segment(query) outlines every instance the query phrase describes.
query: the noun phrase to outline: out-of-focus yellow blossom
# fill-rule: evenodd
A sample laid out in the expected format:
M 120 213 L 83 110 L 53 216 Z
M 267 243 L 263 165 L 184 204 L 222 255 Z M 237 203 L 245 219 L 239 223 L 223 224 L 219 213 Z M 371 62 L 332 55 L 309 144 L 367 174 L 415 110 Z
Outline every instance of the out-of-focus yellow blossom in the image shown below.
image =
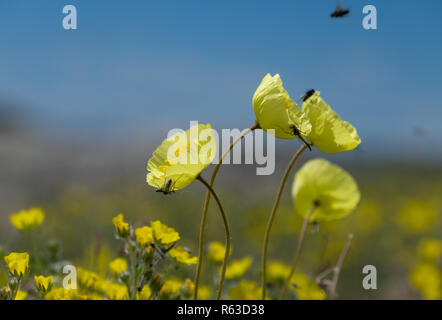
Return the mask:
M 308 135 L 311 130 L 311 125 L 306 115 L 289 96 L 288 92 L 284 89 L 282 81 L 279 74 L 272 76 L 268 73 L 262 80 L 253 97 L 253 107 L 256 118 L 261 128 L 266 132 L 273 128 L 275 137 L 282 139 L 292 139 L 298 137 L 293 133 L 292 124 L 304 135 Z
M 53 276 L 47 276 L 49 277 L 41 276 L 34 276 L 35 285 L 38 291 L 42 294 L 44 294 L 51 290 L 52 286 Z
M 159 293 L 160 296 L 166 296 L 178 293 L 182 285 L 182 280 L 181 280 L 178 278 L 173 277 L 166 280 L 161 288 L 161 289 Z
M 28 210 L 23 210 L 17 213 L 15 213 L 10 216 L 10 220 L 14 227 L 21 231 L 27 232 L 35 230 L 39 225 L 43 222 L 45 215 L 42 209 L 38 208 L 32 208 Z
M 192 127 L 186 131 L 177 133 L 166 139 L 162 143 L 154 152 L 147 165 L 148 174 L 146 179 L 148 184 L 166 193 L 176 191 L 185 188 L 195 180 L 203 170 L 211 164 L 216 154 L 217 148 L 216 141 L 213 130 L 210 124 L 205 125 L 199 124 Z
M 8 267 L 10 274 L 14 276 L 15 277 L 20 278 L 28 272 L 29 268 L 29 254 L 25 252 L 26 253 L 14 253 L 14 252 L 9 254 L 9 255 L 4 257 L 4 259 Z
M 421 257 L 429 261 L 436 261 L 441 257 L 442 249 L 442 241 L 438 239 L 424 239 L 422 240 L 421 240 L 418 246 L 418 250 Z
M 198 257 L 192 257 L 190 253 L 185 250 L 182 246 L 178 246 L 178 247 L 171 249 L 169 252 L 170 257 L 171 257 L 178 262 L 184 264 L 197 264 L 198 260 Z
M 125 238 L 130 235 L 129 225 L 128 223 L 124 221 L 124 215 L 122 214 L 118 214 L 117 216 L 112 219 L 112 221 L 120 237 Z
M 135 231 L 135 235 L 137 243 L 141 246 L 144 246 L 148 244 L 152 244 L 153 242 L 153 232 L 152 228 L 147 226 L 142 226 L 144 227 L 138 228 Z
M 293 290 L 296 294 L 299 300 L 322 300 L 326 299 L 327 295 L 326 295 L 325 291 L 320 288 L 315 281 L 310 280 L 308 276 L 302 273 L 295 273 L 290 283 L 293 285 Z
M 261 289 L 256 282 L 251 281 L 241 280 L 236 287 L 231 288 L 229 291 L 229 299 L 232 300 L 259 300 L 263 297 L 261 297 L 262 291 Z
M 250 257 L 246 257 L 241 259 L 231 261 L 227 267 L 225 277 L 228 279 L 237 279 L 243 276 L 250 268 L 252 264 L 253 259 Z M 221 273 L 221 267 L 218 272 Z
M 99 275 L 95 273 L 79 267 L 77 269 L 77 280 L 80 286 L 86 288 L 94 288 L 96 284 L 100 279 Z
M 397 217 L 397 221 L 400 226 L 406 230 L 416 233 L 418 233 L 426 231 L 435 225 L 438 217 L 438 208 L 432 203 L 428 203 L 412 200 L 407 203 L 400 212 Z
M 122 284 L 113 282 L 106 282 L 102 287 L 102 289 L 105 295 L 111 300 L 125 300 L 129 298 L 128 290 L 126 286 Z
M 27 298 L 28 294 L 27 292 L 20 290 L 18 290 L 15 297 L 15 300 L 25 300 Z
M 191 280 L 187 278 L 183 283 L 181 288 L 181 292 L 183 293 L 185 297 L 189 297 L 193 296 L 195 288 L 195 285 L 192 280 Z
M 136 299 L 139 300 L 150 300 L 152 295 L 152 293 L 150 287 L 148 285 L 144 285 L 140 292 L 139 290 L 136 295 Z
M 128 266 L 126 259 L 120 257 L 113 260 L 109 263 L 109 268 L 113 276 L 118 277 L 121 273 L 122 272 L 127 270 Z
M 79 300 L 80 298 L 78 295 L 78 291 L 73 289 L 66 289 L 57 287 L 53 287 L 44 297 L 45 300 Z
M 207 286 L 203 285 L 200 285 L 198 289 L 198 299 L 201 300 L 209 300 L 211 295 L 211 288 Z
M 362 232 L 368 234 L 372 232 L 378 228 L 381 224 L 382 220 L 381 212 L 378 204 L 372 201 L 361 201 L 361 203 L 357 210 L 357 215 L 358 217 L 355 222 L 358 230 L 358 233 Z
M 268 263 L 267 268 L 267 281 L 268 283 L 277 284 L 282 284 L 287 278 L 290 273 L 290 267 L 284 263 L 280 261 L 272 261 Z
M 303 110 L 307 116 L 312 126 L 312 130 L 307 136 L 312 143 L 321 151 L 327 153 L 338 153 L 355 149 L 361 142 L 361 140 L 357 133 L 356 129 L 349 123 L 340 119 L 339 115 L 331 109 L 329 105 L 325 103 L 320 96 L 320 92 L 317 91 L 303 103 Z
M 216 241 L 209 243 L 208 252 L 208 260 L 214 263 L 222 263 L 224 259 L 226 247 L 223 243 Z M 230 251 L 229 256 L 232 252 L 232 247 L 230 247 Z
M 315 159 L 307 162 L 296 174 L 292 189 L 292 195 L 296 212 L 305 218 L 314 206 L 314 210 L 310 221 L 314 222 L 329 221 L 339 219 L 344 217 L 351 213 L 356 207 L 360 200 L 360 193 L 357 184 L 351 175 L 341 168 L 331 163 L 324 159 Z
M 441 271 L 435 265 L 428 263 L 423 263 L 415 266 L 412 271 L 410 275 L 410 281 L 412 285 L 422 293 L 424 299 L 431 300 L 442 299 L 441 284 L 442 286 L 441 279 L 442 278 Z
M 178 232 L 174 231 L 176 230 L 164 224 L 159 221 L 154 221 L 150 223 L 153 230 L 153 234 L 156 241 L 161 245 L 169 245 L 174 243 L 180 239 Z

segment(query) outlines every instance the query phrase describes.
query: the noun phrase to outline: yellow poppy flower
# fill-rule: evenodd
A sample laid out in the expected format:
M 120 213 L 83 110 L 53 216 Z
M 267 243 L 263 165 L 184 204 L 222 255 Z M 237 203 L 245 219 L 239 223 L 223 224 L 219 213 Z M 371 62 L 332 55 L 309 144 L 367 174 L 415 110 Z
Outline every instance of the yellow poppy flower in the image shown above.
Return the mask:
M 44 297 L 45 300 L 75 300 L 79 299 L 79 297 L 77 293 L 77 290 L 73 289 L 68 289 L 53 287 Z
M 190 253 L 185 250 L 182 246 L 178 246 L 178 247 L 171 249 L 169 252 L 170 257 L 177 261 L 178 262 L 184 264 L 197 264 L 198 260 L 198 257 L 192 257 Z
M 222 263 L 224 259 L 226 248 L 224 244 L 220 242 L 216 241 L 209 243 L 208 252 L 208 258 L 211 262 L 216 263 Z M 230 255 L 232 252 L 232 247 L 230 247 Z
M 119 236 L 123 238 L 125 238 L 130 235 L 129 225 L 128 223 L 124 221 L 124 215 L 122 214 L 118 214 L 117 216 L 112 219 L 112 221 L 114 225 L 117 230 Z
M 237 279 L 243 276 L 250 268 L 252 264 L 253 259 L 250 257 L 244 257 L 246 258 L 231 261 L 227 267 L 225 277 L 228 279 Z M 221 273 L 221 267 L 218 272 Z
M 4 257 L 4 259 L 9 269 L 10 274 L 17 278 L 21 278 L 22 277 L 28 272 L 29 264 L 29 258 L 30 258 L 28 253 L 14 253 L 14 252 L 9 254 L 9 255 Z
M 297 295 L 299 300 L 325 300 L 327 296 L 324 290 L 323 290 L 313 281 L 309 281 L 306 286 L 298 286 L 294 287 L 294 291 L 295 291 Z
M 147 165 L 148 174 L 146 180 L 149 185 L 166 194 L 178 190 L 183 189 L 194 181 L 204 169 L 210 165 L 216 155 L 217 149 L 216 141 L 213 130 L 210 124 L 205 125 L 199 124 L 192 127 L 184 132 L 177 133 L 166 139 L 162 143 L 154 152 Z
M 294 202 L 295 209 L 302 217 L 306 218 L 312 208 L 315 207 L 311 217 L 310 221 L 315 222 L 327 221 L 339 219 L 348 215 L 355 209 L 360 200 L 360 193 L 357 185 L 353 177 L 341 168 L 331 163 L 324 159 L 315 159 L 307 162 L 296 174 L 292 189 L 292 195 Z
M 172 277 L 167 280 L 164 283 L 160 290 L 159 295 L 163 297 L 174 294 L 178 293 L 182 285 L 182 280 L 181 280 L 178 278 Z
M 111 300 L 124 300 L 128 299 L 129 296 L 127 286 L 124 285 L 119 283 L 111 282 L 107 282 L 103 284 L 102 289 L 107 297 Z
M 328 153 L 338 153 L 355 149 L 361 142 L 356 130 L 351 124 L 345 121 L 341 120 L 338 114 L 332 110 L 330 106 L 324 102 L 320 96 L 320 92 L 317 91 L 303 103 L 303 110 L 308 117 L 312 127 L 311 131 L 307 136 L 314 146 L 323 152 Z
M 153 234 L 156 241 L 161 245 L 169 245 L 174 243 L 180 239 L 178 232 L 174 231 L 176 230 L 164 224 L 159 221 L 154 221 L 150 223 L 153 230 Z
M 287 278 L 290 273 L 290 267 L 282 262 L 278 261 L 272 261 L 268 263 L 267 268 L 267 281 L 268 283 L 277 284 L 282 284 Z
M 262 129 L 267 132 L 270 128 L 274 130 L 274 136 L 281 139 L 292 139 L 297 137 L 293 132 L 292 125 L 295 125 L 302 135 L 308 135 L 311 130 L 311 125 L 306 115 L 289 96 L 288 92 L 284 89 L 282 81 L 279 74 L 272 76 L 268 73 L 262 80 L 253 97 L 253 105 L 254 111 L 257 121 Z
M 77 279 L 80 286 L 86 288 L 94 288 L 96 283 L 100 280 L 100 279 L 99 275 L 95 273 L 79 267 L 77 269 Z
M 128 265 L 127 261 L 123 258 L 116 258 L 109 263 L 109 268 L 114 277 L 118 277 L 121 273 L 122 272 L 127 270 L 128 266 Z
M 52 286 L 53 276 L 43 277 L 45 276 L 34 276 L 35 285 L 37 289 L 40 293 L 46 293 L 51 290 Z
M 10 216 L 10 220 L 14 227 L 21 231 L 27 232 L 35 230 L 39 225 L 43 222 L 45 215 L 42 209 L 38 208 L 33 208 L 28 210 L 23 210 L 17 213 L 15 213 Z
M 15 300 L 25 300 L 27 298 L 28 294 L 28 293 L 21 290 L 18 290 L 15 297 Z
M 421 257 L 429 261 L 439 261 L 437 260 L 441 257 L 442 251 L 442 241 L 438 239 L 425 239 L 421 240 L 418 246 L 419 253 Z
M 150 288 L 148 285 L 144 285 L 141 291 L 137 291 L 136 298 L 138 300 L 150 300 L 152 295 L 152 293 Z
M 141 246 L 144 246 L 148 244 L 152 244 L 153 242 L 153 232 L 152 228 L 147 226 L 142 226 L 144 227 L 138 228 L 135 231 L 135 235 L 137 243 Z
M 400 211 L 396 218 L 399 225 L 403 228 L 413 233 L 421 233 L 427 231 L 435 226 L 438 218 L 440 209 L 438 205 L 434 203 L 414 200 L 409 200 Z
M 261 299 L 262 291 L 260 287 L 258 286 L 256 282 L 251 281 L 241 280 L 236 287 L 231 288 L 229 291 L 229 299 L 232 300 L 259 300 Z

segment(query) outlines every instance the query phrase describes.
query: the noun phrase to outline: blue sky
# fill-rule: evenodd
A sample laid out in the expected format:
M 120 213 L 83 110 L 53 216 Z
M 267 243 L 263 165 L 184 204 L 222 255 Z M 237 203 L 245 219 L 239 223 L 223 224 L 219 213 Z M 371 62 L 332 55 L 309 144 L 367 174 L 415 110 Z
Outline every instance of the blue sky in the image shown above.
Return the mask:
M 60 133 L 95 136 L 112 135 L 132 137 L 159 133 L 165 135 L 169 129 L 176 127 L 187 128 L 190 119 L 211 122 L 216 128 L 247 127 L 253 122 L 252 95 L 265 73 L 280 73 L 286 88 L 294 98 L 310 87 L 320 90 L 325 100 L 345 119 L 354 124 L 369 147 L 393 148 L 394 152 L 413 149 L 418 152 L 440 151 L 442 144 L 442 60 L 442 1 L 369 1 L 349 0 L 341 2 L 352 10 L 350 17 L 338 20 L 328 18 L 337 3 L 333 0 L 297 1 L 108 1 L 91 0 L 73 1 L 32 1 L 15 0 L 0 2 L 0 99 L 18 106 L 38 129 L 49 134 Z M 76 5 L 78 12 L 78 30 L 68 32 L 62 28 L 62 7 L 67 4 Z M 362 7 L 367 4 L 376 5 L 378 13 L 378 31 L 367 31 L 362 28 Z M 426 137 L 415 137 L 411 134 L 416 126 L 425 129 Z

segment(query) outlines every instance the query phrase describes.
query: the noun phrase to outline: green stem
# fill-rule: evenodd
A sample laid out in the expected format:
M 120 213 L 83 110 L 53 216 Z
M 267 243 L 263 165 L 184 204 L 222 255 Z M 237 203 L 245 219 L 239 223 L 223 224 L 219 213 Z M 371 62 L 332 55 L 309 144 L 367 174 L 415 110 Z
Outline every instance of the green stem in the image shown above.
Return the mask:
M 197 300 L 199 283 L 201 272 L 203 258 L 205 229 L 208 209 L 210 201 L 211 195 L 210 188 L 206 194 L 201 221 L 200 227 L 199 242 L 199 254 L 197 266 L 196 270 L 195 279 L 194 300 Z M 259 125 L 256 121 L 251 127 L 242 134 L 231 144 L 226 152 L 220 157 L 219 162 L 215 167 L 211 177 L 209 186 L 213 187 L 216 176 L 222 164 L 224 159 L 230 152 L 237 143 L 248 134 L 252 131 L 259 128 Z
M 137 288 L 136 266 L 136 262 L 135 251 L 130 244 L 128 240 L 127 243 L 130 257 L 131 273 L 132 273 L 131 277 L 132 283 L 132 288 L 130 288 L 130 298 L 131 300 L 135 300 Z
M 218 205 L 223 221 L 225 229 L 226 243 L 226 249 L 223 262 L 220 281 L 216 299 L 218 300 L 221 298 L 223 287 L 225 276 L 230 249 L 231 236 L 228 221 L 223 208 L 219 199 L 217 195 L 213 189 L 206 180 L 205 180 L 199 175 L 197 179 L 205 185 L 211 193 L 215 199 Z
M 303 223 L 301 231 L 299 238 L 296 252 L 295 256 L 290 273 L 285 282 L 280 294 L 279 299 L 280 301 L 284 298 L 286 291 L 295 272 L 297 265 L 302 249 L 308 225 L 309 222 L 312 214 L 316 207 L 316 205 L 313 205 Z
M 12 294 L 12 300 L 16 300 L 15 299 L 20 287 L 21 279 L 19 278 L 17 278 L 17 282 L 16 287 L 13 291 Z
M 262 299 L 264 300 L 266 297 L 266 274 L 267 256 L 269 240 L 270 233 L 275 217 L 278 206 L 286 183 L 290 172 L 293 167 L 295 163 L 302 153 L 307 149 L 307 145 L 303 144 L 297 151 L 290 161 L 288 165 L 281 181 L 280 185 L 270 216 L 267 223 L 264 238 L 263 248 L 262 265 Z

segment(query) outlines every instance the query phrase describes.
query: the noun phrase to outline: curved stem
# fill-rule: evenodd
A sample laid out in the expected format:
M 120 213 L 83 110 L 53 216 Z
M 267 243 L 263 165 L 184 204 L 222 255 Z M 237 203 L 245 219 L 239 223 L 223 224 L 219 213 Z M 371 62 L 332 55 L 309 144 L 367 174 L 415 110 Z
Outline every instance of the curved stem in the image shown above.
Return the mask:
M 330 299 L 334 301 L 336 294 L 336 289 L 340 273 L 342 269 L 343 263 L 345 258 L 348 253 L 349 249 L 350 249 L 353 237 L 353 234 L 349 234 L 347 242 L 342 252 L 341 253 L 339 258 L 337 264 L 333 270 L 333 276 L 330 291 Z
M 313 205 L 309 212 L 307 216 L 304 220 L 299 238 L 296 252 L 295 256 L 290 273 L 285 282 L 280 294 L 279 298 L 280 300 L 284 298 L 287 289 L 289 285 L 295 271 L 302 249 L 308 225 L 309 222 L 312 214 L 316 207 L 316 205 Z
M 226 247 L 222 268 L 221 277 L 218 290 L 216 299 L 218 300 L 221 298 L 222 292 L 225 276 L 230 249 L 231 236 L 228 221 L 220 201 L 217 195 L 214 190 L 209 184 L 209 183 L 200 176 L 199 175 L 197 179 L 203 183 L 214 197 L 218 205 L 223 221 L 225 229 L 226 243 Z
M 202 265 L 204 245 L 204 234 L 207 217 L 207 214 L 211 196 L 210 188 L 206 194 L 201 221 L 200 227 L 199 242 L 199 255 L 195 277 L 194 299 L 197 300 L 198 294 L 198 289 L 201 271 Z M 248 134 L 254 130 L 259 128 L 259 125 L 256 121 L 251 127 L 242 134 L 231 144 L 226 152 L 220 157 L 219 162 L 215 167 L 213 172 L 211 178 L 209 186 L 213 187 L 216 176 L 221 166 L 224 159 L 230 152 L 237 143 Z
M 304 151 L 308 148 L 306 144 L 303 144 L 297 151 L 290 161 L 288 165 L 281 181 L 280 185 L 270 216 L 267 223 L 264 238 L 263 248 L 262 267 L 262 299 L 264 300 L 266 296 L 266 272 L 267 256 L 269 239 L 270 233 L 281 197 L 290 172 L 293 167 L 295 163 L 302 153 Z

